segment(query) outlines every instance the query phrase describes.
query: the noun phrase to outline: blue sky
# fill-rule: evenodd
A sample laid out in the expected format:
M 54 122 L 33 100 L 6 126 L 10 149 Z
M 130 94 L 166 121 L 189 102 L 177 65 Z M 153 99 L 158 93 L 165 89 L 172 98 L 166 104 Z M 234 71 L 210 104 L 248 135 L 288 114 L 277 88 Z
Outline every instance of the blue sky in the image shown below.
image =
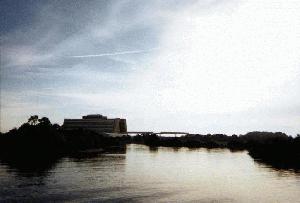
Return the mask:
M 52 122 L 62 123 L 64 118 L 77 118 L 89 113 L 99 113 L 113 117 L 127 117 L 128 130 L 175 131 L 183 131 L 205 133 L 243 133 L 254 130 L 281 131 L 294 135 L 300 132 L 300 22 L 300 4 L 296 1 L 272 0 L 262 1 L 230 0 L 150 1 L 108 0 L 86 1 L 8 1 L 2 0 L 1 9 L 1 132 L 6 131 L 23 123 L 31 115 L 36 114 L 49 117 Z

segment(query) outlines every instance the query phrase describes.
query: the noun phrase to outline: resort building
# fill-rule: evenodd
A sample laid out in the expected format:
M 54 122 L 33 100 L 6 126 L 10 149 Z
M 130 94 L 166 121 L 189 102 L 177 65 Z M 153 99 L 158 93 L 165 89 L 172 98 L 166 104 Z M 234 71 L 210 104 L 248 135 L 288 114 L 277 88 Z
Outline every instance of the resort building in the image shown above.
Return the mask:
M 63 129 L 67 130 L 82 129 L 93 131 L 97 133 L 104 133 L 108 134 L 112 136 L 116 136 L 119 134 L 126 134 L 127 130 L 126 119 L 116 118 L 110 119 L 105 116 L 98 114 L 94 114 L 90 115 L 82 116 L 82 119 L 64 119 Z

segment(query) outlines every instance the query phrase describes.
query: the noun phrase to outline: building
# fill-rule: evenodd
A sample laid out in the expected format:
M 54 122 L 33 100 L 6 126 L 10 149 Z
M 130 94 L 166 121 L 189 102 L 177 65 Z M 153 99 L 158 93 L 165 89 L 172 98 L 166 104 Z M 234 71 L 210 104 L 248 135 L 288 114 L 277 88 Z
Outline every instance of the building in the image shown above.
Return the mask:
M 67 130 L 82 129 L 93 131 L 99 133 L 104 133 L 108 134 L 112 136 L 116 136 L 120 134 L 126 134 L 127 130 L 126 119 L 116 118 L 110 119 L 105 116 L 98 114 L 94 114 L 90 115 L 82 116 L 82 119 L 64 119 L 63 129 Z

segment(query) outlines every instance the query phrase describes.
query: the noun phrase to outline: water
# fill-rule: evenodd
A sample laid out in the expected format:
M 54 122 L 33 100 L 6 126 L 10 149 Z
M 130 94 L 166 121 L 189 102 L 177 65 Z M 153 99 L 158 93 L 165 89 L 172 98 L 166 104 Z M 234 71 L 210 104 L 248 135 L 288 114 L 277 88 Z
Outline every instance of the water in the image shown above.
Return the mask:
M 12 166 L 4 163 L 0 164 L 0 201 L 16 201 L 25 200 L 47 201 L 95 201 L 114 202 L 118 201 L 139 202 L 247 202 L 300 202 L 300 174 L 293 171 L 275 169 L 269 166 L 253 160 L 246 151 L 234 152 L 224 149 L 192 149 L 182 148 L 178 149 L 170 148 L 151 148 L 141 145 L 128 145 L 125 154 L 105 154 L 83 158 L 63 158 L 51 164 L 37 170 L 33 170 L 27 167 Z

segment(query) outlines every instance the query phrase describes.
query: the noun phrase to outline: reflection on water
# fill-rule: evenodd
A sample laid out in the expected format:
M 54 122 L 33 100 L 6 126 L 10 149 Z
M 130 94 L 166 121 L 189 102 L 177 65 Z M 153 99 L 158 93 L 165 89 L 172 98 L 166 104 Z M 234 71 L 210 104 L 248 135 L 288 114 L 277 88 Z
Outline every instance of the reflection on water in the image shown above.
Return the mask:
M 16 159 L 10 160 L 12 159 L 0 159 L 0 167 L 1 169 L 1 165 L 6 167 L 8 172 L 11 172 L 16 174 L 20 176 L 26 176 L 30 177 L 37 176 L 47 176 L 49 170 L 53 169 L 59 161 L 61 159 L 58 157 L 47 157 L 49 158 L 41 159 L 30 159 L 32 158 L 27 159 L 21 158 L 16 160 Z
M 274 169 L 278 171 L 288 171 L 296 173 L 300 173 L 300 162 L 299 164 L 300 159 L 291 159 L 288 157 L 283 158 L 281 157 L 279 158 L 275 155 L 270 156 L 272 157 L 264 157 L 259 154 L 257 154 L 249 152 L 249 154 L 257 163 L 262 164 L 270 168 Z
M 300 196 L 300 174 L 294 171 L 284 170 L 278 170 L 269 166 L 253 160 L 246 151 L 231 152 L 225 149 L 198 149 L 176 148 L 151 148 L 141 145 L 128 145 L 125 153 L 100 154 L 91 156 L 83 156 L 67 157 L 50 161 L 51 164 L 32 171 L 27 167 L 25 171 L 23 167 L 5 162 L 0 162 L 0 201 L 11 200 L 62 201 L 101 201 L 112 202 L 119 201 L 142 202 L 156 201 L 161 202 L 179 201 L 214 202 L 297 202 Z

